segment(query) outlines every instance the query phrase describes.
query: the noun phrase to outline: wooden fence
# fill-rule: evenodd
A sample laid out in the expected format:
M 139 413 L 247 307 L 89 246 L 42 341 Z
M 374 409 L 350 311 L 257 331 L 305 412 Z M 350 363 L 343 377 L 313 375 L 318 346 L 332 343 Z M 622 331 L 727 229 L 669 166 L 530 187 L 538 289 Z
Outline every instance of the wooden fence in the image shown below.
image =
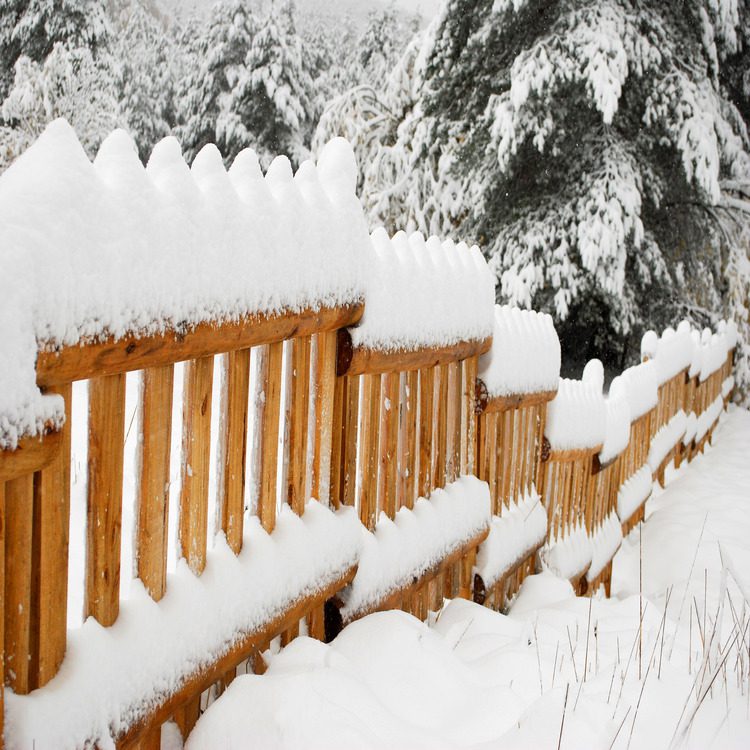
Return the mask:
M 89 380 L 85 613 L 108 628 L 118 621 L 125 423 L 125 372 L 142 371 L 136 539 L 137 574 L 155 603 L 167 593 L 168 501 L 171 421 L 175 363 L 186 362 L 182 409 L 182 480 L 179 504 L 179 552 L 195 576 L 203 576 L 207 563 L 208 473 L 212 457 L 211 412 L 221 408 L 219 448 L 223 470 L 218 499 L 221 530 L 235 555 L 241 554 L 247 513 L 255 513 L 266 532 L 275 530 L 278 498 L 302 516 L 309 496 L 325 505 L 354 507 L 363 526 L 373 532 L 382 512 L 389 518 L 461 476 L 474 474 L 489 484 L 492 516 L 501 518 L 518 494 L 538 489 L 548 516 L 548 538 L 563 538 L 577 524 L 593 536 L 617 506 L 618 491 L 646 462 L 651 439 L 681 408 L 700 417 L 719 396 L 732 371 L 732 351 L 721 368 L 701 381 L 681 371 L 658 389 L 658 405 L 632 422 L 628 447 L 604 466 L 597 460 L 600 447 L 552 452 L 544 436 L 547 405 L 554 391 L 488 399 L 477 379 L 477 360 L 491 346 L 491 340 L 391 354 L 354 347 L 348 330 L 362 315 L 363 305 L 250 318 L 223 325 L 200 325 L 190 331 L 95 342 L 54 350 L 41 343 L 36 370 L 39 387 L 64 398 L 67 418 L 62 431 L 22 441 L 16 451 L 0 453 L 0 542 L 4 685 L 21 695 L 44 687 L 58 672 L 66 655 L 72 382 Z M 317 638 L 333 637 L 343 624 L 338 595 L 357 574 L 354 564 L 338 579 L 310 592 L 270 620 L 227 643 L 217 659 L 182 678 L 179 689 L 168 691 L 115 734 L 118 747 L 159 747 L 160 726 L 172 717 L 186 736 L 199 716 L 201 694 L 212 686 L 221 691 L 248 659 L 262 672 L 260 654 L 277 635 L 286 643 L 303 631 Z M 423 618 L 441 605 L 443 595 L 470 597 L 500 610 L 538 564 L 537 548 L 528 550 L 488 587 L 474 572 L 475 557 L 487 533 L 487 526 L 417 578 L 356 615 L 396 606 Z M 659 479 L 675 455 L 689 459 L 710 440 L 715 420 L 700 441 L 683 451 L 676 445 L 653 473 Z M 611 563 L 591 582 L 578 570 L 572 580 L 582 594 L 610 584 Z M 214 357 L 221 356 L 225 387 L 220 404 L 212 403 Z M 246 508 L 248 450 L 258 488 L 257 508 Z M 642 503 L 630 517 L 621 519 L 626 533 L 642 518 Z M 247 428 L 251 394 L 256 394 L 254 431 Z

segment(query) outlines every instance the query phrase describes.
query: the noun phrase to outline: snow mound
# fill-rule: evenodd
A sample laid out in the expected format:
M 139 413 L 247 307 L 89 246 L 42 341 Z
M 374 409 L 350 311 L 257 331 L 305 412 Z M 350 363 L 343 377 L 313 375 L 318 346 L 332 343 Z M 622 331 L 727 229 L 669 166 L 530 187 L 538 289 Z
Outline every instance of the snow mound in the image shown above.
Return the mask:
M 612 559 L 622 543 L 622 526 L 618 516 L 613 510 L 603 522 L 602 526 L 595 530 L 591 538 L 592 555 L 591 564 L 586 574 L 588 582 L 594 581 Z
M 493 343 L 491 349 L 480 358 L 478 374 L 486 386 L 489 397 L 505 396 L 556 390 L 558 385 L 561 357 L 559 340 L 550 315 L 512 307 L 496 305 L 494 311 Z
M 617 514 L 622 522 L 626 522 L 648 498 L 651 494 L 653 483 L 653 473 L 651 467 L 647 464 L 639 469 L 622 484 L 618 492 L 617 503 Z
M 394 521 L 382 512 L 373 533 L 362 527 L 362 550 L 357 573 L 353 582 L 341 595 L 343 602 L 342 615 L 345 622 L 370 609 L 390 594 L 408 585 L 487 527 L 491 518 L 489 486 L 475 477 L 466 475 L 440 489 L 433 490 L 429 499 L 419 498 L 412 511 L 404 506 L 397 512 Z
M 722 413 L 723 409 L 723 397 L 719 395 L 697 418 L 694 438 L 697 443 L 703 438 Z
M 644 334 L 641 344 L 641 355 L 643 359 L 654 360 L 656 364 L 657 385 L 665 383 L 683 370 L 689 369 L 693 360 L 693 341 L 689 331 L 683 328 L 678 332 L 669 326 L 659 338 L 654 331 L 648 331 Z
M 687 418 L 683 410 L 679 410 L 665 425 L 663 425 L 652 439 L 647 461 L 652 471 L 655 472 L 669 453 L 682 439 L 687 428 Z
M 656 366 L 652 360 L 627 368 L 619 377 L 623 381 L 629 406 L 631 421 L 635 421 L 655 407 L 658 402 L 658 388 Z
M 547 532 L 547 514 L 539 495 L 532 485 L 532 491 L 522 496 L 518 502 L 512 502 L 508 508 L 503 509 L 503 516 L 493 516 L 488 537 L 479 548 L 476 564 L 476 568 L 486 586 L 490 587 L 518 562 L 526 557 L 545 540 Z
M 602 464 L 607 464 L 626 449 L 629 443 L 630 437 L 631 414 L 628 398 L 628 390 L 624 381 L 619 377 L 615 377 L 611 383 L 608 395 L 605 400 L 606 416 L 606 422 L 604 443 L 599 455 L 599 459 Z
M 567 531 L 565 536 L 551 540 L 540 550 L 540 559 L 544 570 L 548 570 L 561 578 L 571 579 L 585 572 L 592 562 L 593 549 L 591 540 L 583 524 L 579 523 Z
M 235 320 L 245 315 L 351 304 L 363 298 L 362 265 L 371 248 L 366 221 L 351 178 L 354 157 L 350 146 L 339 138 L 321 151 L 319 166 L 305 161 L 294 176 L 287 157 L 277 157 L 264 177 L 252 150 L 241 151 L 228 173 L 215 146 L 205 146 L 189 169 L 177 141 L 169 136 L 155 146 L 146 168 L 140 162 L 132 139 L 119 129 L 104 140 L 94 162 L 90 162 L 69 124 L 61 118 L 51 123 L 39 138 L 0 178 L 0 317 L 5 323 L 0 345 L 0 449 L 14 448 L 20 436 L 39 434 L 47 422 L 58 427 L 63 417 L 61 399 L 41 397 L 35 385 L 34 364 L 39 341 L 49 346 L 74 345 L 85 339 L 161 332 L 170 328 L 184 329 L 201 322 Z
M 427 240 L 418 232 L 408 235 L 400 231 L 391 238 L 381 227 L 373 233 L 363 263 L 366 305 L 360 325 L 350 330 L 354 346 L 386 351 L 413 350 L 423 348 L 449 346 L 465 341 L 479 341 L 490 337 L 493 331 L 494 277 L 477 245 L 470 248 L 464 243 L 455 244 L 450 240 L 442 242 L 435 236 Z
M 216 660 L 240 633 L 259 628 L 300 599 L 327 587 L 358 561 L 361 544 L 360 524 L 352 508 L 334 513 L 312 500 L 300 518 L 287 505 L 281 509 L 274 532 L 269 536 L 254 516 L 247 521 L 243 550 L 237 557 L 225 543 L 216 543 L 202 577 L 193 576 L 183 559 L 176 574 L 170 577 L 166 596 L 156 604 L 139 584 L 123 603 L 118 620 L 106 629 L 90 617 L 81 629 L 70 631 L 66 657 L 59 673 L 45 686 L 24 697 L 6 692 L 6 747 L 14 748 L 36 747 L 40 750 L 95 746 L 108 747 L 115 736 L 139 718 L 140 711 L 178 689 L 181 679 Z
M 605 402 L 598 379 L 576 380 L 561 378 L 556 397 L 548 403 L 545 434 L 553 450 L 564 450 L 592 448 L 604 444 L 607 419 Z
M 722 383 L 721 392 L 723 398 L 727 398 L 731 393 L 733 389 L 735 384 L 734 377 L 730 374 Z

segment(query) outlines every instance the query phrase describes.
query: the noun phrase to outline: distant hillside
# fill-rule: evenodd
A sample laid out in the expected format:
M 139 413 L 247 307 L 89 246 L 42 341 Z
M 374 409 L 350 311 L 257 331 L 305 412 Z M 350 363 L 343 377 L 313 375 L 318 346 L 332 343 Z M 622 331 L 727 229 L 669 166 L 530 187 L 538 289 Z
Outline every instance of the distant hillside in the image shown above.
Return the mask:
M 184 17 L 194 13 L 201 14 L 208 13 L 217 0 L 153 0 L 153 4 L 159 6 L 164 13 L 177 17 Z M 383 9 L 390 4 L 389 0 L 335 0 L 335 14 L 348 14 L 358 23 L 364 23 L 369 12 L 376 9 Z M 437 10 L 442 0 L 396 0 L 396 5 L 406 14 L 419 13 L 425 21 L 432 17 Z M 317 12 L 324 15 L 334 12 L 331 0 L 296 0 L 297 8 L 302 12 Z M 261 6 L 268 4 L 268 0 L 256 0 L 255 4 Z

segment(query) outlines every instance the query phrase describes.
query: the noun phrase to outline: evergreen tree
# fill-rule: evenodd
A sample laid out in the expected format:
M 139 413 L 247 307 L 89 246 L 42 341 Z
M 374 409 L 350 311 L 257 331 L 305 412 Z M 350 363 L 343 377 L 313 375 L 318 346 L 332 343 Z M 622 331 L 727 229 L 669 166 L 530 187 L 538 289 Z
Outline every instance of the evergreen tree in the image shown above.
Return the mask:
M 480 241 L 497 274 L 501 299 L 555 313 L 565 338 L 587 356 L 624 357 L 628 336 L 632 352 L 644 326 L 662 327 L 685 314 L 703 325 L 728 312 L 728 266 L 740 267 L 735 227 L 744 227 L 750 208 L 744 191 L 750 178 L 750 149 L 740 93 L 732 96 L 721 83 L 730 56 L 746 54 L 743 0 L 668 0 L 654 5 L 633 0 L 448 0 L 408 68 L 409 85 L 396 81 L 398 91 L 410 91 L 407 105 L 396 111 L 382 95 L 383 105 L 398 118 L 395 140 L 380 142 L 365 163 L 366 205 L 392 228 L 412 221 L 423 231 L 454 232 Z M 430 212 L 414 212 L 414 205 L 431 205 Z
M 0 98 L 4 98 L 13 80 L 16 61 L 23 55 L 35 62 L 41 62 L 49 55 L 56 44 L 63 43 L 70 49 L 84 47 L 90 50 L 94 56 L 101 47 L 106 45 L 108 34 L 108 26 L 102 0 L 0 0 Z
M 112 56 L 116 62 L 116 84 L 122 123 L 136 141 L 142 160 L 146 160 L 154 144 L 163 137 L 169 134 L 176 121 L 174 98 L 177 73 L 175 69 L 181 57 L 181 51 L 162 22 L 138 0 L 122 5 L 117 21 L 119 28 Z
M 205 144 L 217 142 L 217 121 L 226 104 L 226 100 L 233 88 L 237 86 L 256 30 L 256 24 L 247 2 L 242 0 L 228 0 L 215 5 L 211 14 L 211 20 L 204 34 L 196 36 L 197 22 L 189 23 L 183 33 L 181 43 L 186 55 L 186 73 L 178 85 L 177 115 L 179 123 L 177 131 L 187 158 L 192 159 Z
M 231 159 L 243 148 L 251 144 L 266 163 L 275 154 L 287 154 L 296 164 L 305 157 L 312 132 L 312 97 L 313 83 L 307 59 L 303 52 L 301 39 L 295 29 L 292 3 L 286 3 L 280 8 L 274 4 L 255 35 L 242 67 L 237 69 L 236 81 L 228 95 L 217 125 L 217 140 L 227 159 Z
M 4 169 L 38 137 L 49 122 L 58 117 L 65 117 L 73 127 L 81 143 L 92 158 L 100 143 L 118 124 L 118 108 L 112 74 L 106 61 L 95 60 L 90 50 L 84 47 L 71 49 L 58 42 L 41 64 L 23 56 L 16 62 L 14 83 L 0 110 L 0 116 L 7 124 L 0 127 L 0 172 Z

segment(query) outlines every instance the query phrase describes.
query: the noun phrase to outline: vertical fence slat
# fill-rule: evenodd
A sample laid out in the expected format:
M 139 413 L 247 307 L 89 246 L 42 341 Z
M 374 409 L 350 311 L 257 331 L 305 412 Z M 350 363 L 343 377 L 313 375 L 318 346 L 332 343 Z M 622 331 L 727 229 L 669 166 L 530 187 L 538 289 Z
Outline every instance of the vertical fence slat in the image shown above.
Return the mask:
M 346 422 L 343 440 L 342 459 L 343 484 L 342 495 L 342 500 L 345 505 L 354 506 L 355 502 L 359 411 L 360 388 L 360 376 L 349 376 L 348 380 L 345 405 L 346 411 Z
M 33 643 L 30 681 L 33 687 L 42 687 L 56 674 L 65 654 L 67 627 L 68 552 L 70 517 L 71 398 L 72 386 L 68 385 L 46 391 L 59 394 L 64 399 L 66 420 L 63 426 L 61 449 L 51 464 L 34 476 L 34 522 L 33 545 L 34 567 L 32 633 Z
M 447 472 L 447 437 L 448 427 L 447 423 L 448 411 L 448 365 L 440 365 L 437 369 L 438 382 L 437 387 L 435 411 L 435 443 L 432 489 L 445 487 Z
M 119 374 L 89 380 L 88 477 L 85 616 L 94 616 L 104 627 L 113 624 L 119 612 L 120 548 L 122 507 L 122 486 L 125 419 L 125 374 Z
M 290 452 L 287 491 L 287 501 L 297 515 L 301 515 L 304 509 L 307 461 L 307 444 L 308 432 L 311 341 L 310 336 L 292 339 L 292 376 L 290 412 Z
M 502 459 L 501 490 L 503 502 L 507 506 L 510 499 L 511 479 L 511 475 L 513 470 L 512 457 L 512 449 L 514 437 L 513 422 L 513 410 L 508 410 L 502 413 L 503 419 L 502 444 Z
M 31 690 L 29 668 L 31 610 L 33 507 L 34 479 L 32 474 L 5 482 L 5 540 L 4 627 L 5 684 L 21 695 Z
M 341 376 L 336 378 L 334 389 L 333 424 L 331 460 L 330 497 L 332 507 L 338 508 L 342 503 L 345 468 L 344 463 L 344 451 L 346 427 L 346 409 L 348 385 L 348 378 Z
M 275 528 L 276 514 L 276 498 L 278 463 L 278 448 L 283 355 L 283 342 L 275 342 L 268 345 L 261 371 L 261 380 L 264 391 L 264 405 L 260 427 L 261 436 L 260 445 L 260 493 L 258 513 L 263 528 L 270 533 Z
M 379 476 L 378 499 L 378 512 L 384 511 L 389 518 L 394 518 L 396 509 L 396 486 L 397 464 L 399 381 L 399 373 L 387 373 L 382 376 L 380 416 Z
M 434 403 L 434 388 L 435 368 L 427 368 L 419 371 L 419 462 L 418 495 L 422 497 L 428 497 L 432 487 L 433 409 Z
M 486 415 L 484 419 L 487 445 L 486 456 L 486 468 L 483 479 L 489 483 L 492 513 L 500 516 L 502 503 L 498 489 L 498 448 L 499 444 L 497 430 L 500 415 L 497 413 L 491 413 Z
M 370 530 L 374 529 L 377 511 L 378 461 L 378 445 L 380 394 L 381 376 L 369 374 L 363 377 L 363 388 L 361 434 L 361 448 L 360 465 L 361 469 L 360 490 L 360 520 Z
M 210 438 L 213 374 L 213 356 L 207 356 L 188 362 L 185 371 L 182 452 L 182 483 L 180 501 L 179 536 L 181 553 L 194 574 L 200 575 L 205 568 L 207 541 L 208 491 L 210 457 Z
M 330 501 L 330 486 L 334 391 L 336 376 L 337 333 L 334 331 L 317 334 L 315 373 L 315 431 L 313 443 L 313 463 L 312 496 L 327 505 Z
M 476 378 L 478 363 L 478 356 L 473 356 L 461 362 L 462 374 L 461 420 L 460 432 L 461 446 L 460 472 L 464 474 L 473 474 L 476 470 L 477 434 L 477 417 L 475 407 Z
M 243 535 L 245 478 L 250 377 L 250 348 L 229 352 L 223 360 L 225 389 L 222 407 L 223 414 L 221 438 L 221 452 L 223 463 L 221 474 L 220 505 L 221 526 L 230 547 L 237 555 L 241 551 Z
M 137 518 L 136 555 L 138 576 L 153 599 L 157 601 L 161 599 L 166 589 L 166 575 L 170 464 L 174 366 L 167 366 L 143 370 L 140 397 L 141 424 L 140 455 L 140 475 L 137 482 Z

